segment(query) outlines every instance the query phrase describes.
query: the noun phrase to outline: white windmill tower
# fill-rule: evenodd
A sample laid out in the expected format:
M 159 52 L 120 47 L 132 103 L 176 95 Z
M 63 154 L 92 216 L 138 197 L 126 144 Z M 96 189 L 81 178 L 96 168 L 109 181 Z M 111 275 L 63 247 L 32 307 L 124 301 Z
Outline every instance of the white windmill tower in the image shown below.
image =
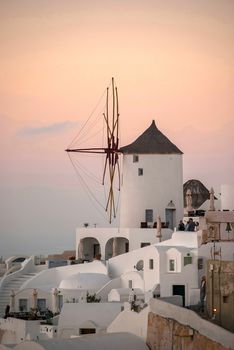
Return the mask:
M 156 126 L 154 119 L 149 128 L 132 143 L 126 146 L 119 148 L 123 155 L 123 173 L 121 193 L 120 227 L 129 227 L 129 228 L 149 226 L 156 222 L 158 216 L 173 229 L 178 223 L 183 216 L 183 188 L 182 153 Z

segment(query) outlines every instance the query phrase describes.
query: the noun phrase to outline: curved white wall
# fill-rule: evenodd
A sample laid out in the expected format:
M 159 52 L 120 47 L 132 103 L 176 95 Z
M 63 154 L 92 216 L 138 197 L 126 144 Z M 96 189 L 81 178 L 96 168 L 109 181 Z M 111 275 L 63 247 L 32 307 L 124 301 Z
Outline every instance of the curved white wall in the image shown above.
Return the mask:
M 182 161 L 182 155 L 178 154 L 161 155 L 155 154 L 139 154 L 139 161 L 134 163 L 132 154 L 123 154 L 123 179 L 121 193 L 120 227 L 140 227 L 140 223 L 145 221 L 145 209 L 153 209 L 153 221 L 157 221 L 157 216 L 160 215 L 162 221 L 166 221 L 165 214 L 165 209 L 170 201 L 172 200 L 176 207 L 175 220 L 176 227 L 183 214 L 183 184 Z M 143 176 L 138 176 L 138 168 L 143 168 Z
M 148 315 L 149 309 L 148 307 L 147 307 L 139 313 L 130 311 L 129 310 L 125 310 L 118 315 L 113 321 L 110 325 L 107 330 L 107 333 L 122 332 L 126 332 L 137 335 L 139 337 L 145 340 L 147 336 Z

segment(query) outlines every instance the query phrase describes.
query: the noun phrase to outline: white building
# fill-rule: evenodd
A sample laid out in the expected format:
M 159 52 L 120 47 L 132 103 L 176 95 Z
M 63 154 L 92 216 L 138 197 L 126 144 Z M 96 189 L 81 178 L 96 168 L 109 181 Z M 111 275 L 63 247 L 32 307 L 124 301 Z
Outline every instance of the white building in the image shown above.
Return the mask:
M 168 228 L 163 228 L 161 231 L 161 237 L 157 237 L 157 229 L 152 227 L 150 228 L 84 228 L 77 228 L 76 241 L 76 257 L 88 261 L 92 261 L 99 252 L 103 260 L 107 260 L 113 256 L 125 253 L 149 245 L 154 244 L 162 240 L 162 241 L 171 238 L 172 230 Z
M 182 152 L 157 129 L 154 122 L 134 143 L 122 148 L 123 158 L 123 169 L 120 228 L 78 228 L 76 238 L 76 254 L 84 263 L 48 269 L 36 268 L 32 258 L 28 259 L 0 281 L 0 296 L 4 295 L 4 305 L 9 302 L 12 310 L 26 312 L 39 308 L 43 311 L 48 308 L 56 314 L 55 323 L 49 327 L 41 326 L 38 321 L 30 323 L 10 317 L 0 322 L 0 328 L 4 333 L 3 339 L 6 344 L 14 341 L 45 339 L 58 337 L 63 338 L 92 333 L 103 334 L 107 329 L 114 333 L 122 330 L 121 321 L 126 315 L 126 330 L 145 338 L 147 327 L 147 309 L 144 305 L 153 297 L 160 297 L 172 301 L 173 297 L 179 296 L 184 306 L 197 305 L 200 298 L 200 279 L 206 272 L 206 261 L 212 256 L 218 259 L 217 250 L 224 260 L 233 260 L 233 239 L 234 211 L 209 211 L 200 221 L 200 232 L 172 231 L 183 215 Z M 136 302 L 144 309 L 139 316 L 132 316 L 131 310 L 127 309 L 122 313 L 123 307 L 134 289 Z M 232 198 L 224 187 L 223 197 L 225 209 L 233 208 Z M 87 303 L 86 297 L 87 293 L 100 297 L 100 302 Z M 95 260 L 97 254 L 101 254 L 103 261 Z M 133 319 L 137 321 L 136 325 L 127 325 Z M 162 221 L 162 229 L 160 227 L 159 215 Z M 3 314 L 3 305 L 0 304 L 0 310 Z M 226 231 L 227 223 L 230 230 Z
M 78 336 L 86 334 L 104 334 L 107 328 L 112 322 L 119 314 L 122 310 L 122 304 L 120 303 L 65 303 L 59 318 L 58 329 L 58 338 L 69 338 L 73 336 Z
M 131 144 L 123 147 L 119 150 L 123 153 L 123 169 L 121 189 L 120 228 L 80 228 L 77 230 L 76 243 L 76 257 L 91 261 L 98 253 L 101 253 L 102 259 L 107 260 L 111 257 L 116 255 L 121 254 L 170 238 L 170 232 L 177 226 L 179 221 L 183 216 L 183 185 L 182 162 L 182 152 L 164 135 L 160 132 L 153 121 L 150 127 Z M 161 217 L 162 227 L 162 237 L 158 238 L 156 236 L 156 225 L 158 217 Z
M 152 223 L 156 222 L 158 216 L 160 216 L 163 222 L 167 222 L 171 229 L 175 228 L 183 215 L 183 182 L 182 153 L 156 126 L 154 120 L 150 127 L 132 143 L 120 149 L 123 154 L 123 175 L 121 193 L 120 227 L 126 227 L 133 228 L 140 227 L 141 222 Z
M 222 184 L 221 187 L 221 209 L 224 210 L 234 210 L 234 184 Z

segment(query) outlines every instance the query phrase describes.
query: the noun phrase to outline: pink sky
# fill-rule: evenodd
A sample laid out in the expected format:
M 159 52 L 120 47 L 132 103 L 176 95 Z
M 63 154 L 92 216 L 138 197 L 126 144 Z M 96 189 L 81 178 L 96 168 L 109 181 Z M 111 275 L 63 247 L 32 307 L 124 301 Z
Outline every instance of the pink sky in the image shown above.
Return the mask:
M 63 0 L 8 0 L 0 3 L 0 36 L 1 42 L 0 69 L 0 120 L 2 133 L 0 142 L 1 172 L 1 213 L 3 217 L 0 228 L 2 256 L 24 251 L 19 242 L 29 239 L 28 250 L 35 250 L 33 239 L 39 235 L 56 237 L 57 243 L 52 250 L 74 247 L 75 227 L 86 221 L 101 222 L 76 180 L 64 150 L 90 113 L 113 75 L 119 88 L 122 145 L 130 142 L 146 129 L 154 118 L 157 125 L 184 153 L 184 181 L 193 178 L 200 179 L 208 187 L 215 186 L 218 190 L 220 183 L 233 183 L 234 169 L 233 153 L 234 145 L 234 69 L 234 2 L 230 0 L 128 0 L 124 1 L 110 0 L 87 0 L 83 1 Z M 46 249 L 43 244 L 38 246 L 38 253 Z

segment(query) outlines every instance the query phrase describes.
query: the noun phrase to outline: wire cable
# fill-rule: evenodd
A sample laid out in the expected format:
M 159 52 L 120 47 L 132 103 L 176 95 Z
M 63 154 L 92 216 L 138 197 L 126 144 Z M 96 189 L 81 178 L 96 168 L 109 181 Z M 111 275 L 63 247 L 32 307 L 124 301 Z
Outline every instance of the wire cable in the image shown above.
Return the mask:
M 68 147 L 69 149 L 71 146 L 79 136 L 82 131 L 85 127 L 98 107 L 100 105 L 101 101 L 106 93 L 106 88 L 103 92 L 96 105 L 91 112 L 88 118 L 77 134 L 73 139 Z M 108 87 L 110 87 L 111 83 L 111 82 L 110 80 Z
M 90 190 L 89 188 L 82 177 L 81 177 L 74 164 L 69 154 L 68 155 L 68 156 L 71 162 L 73 167 L 74 167 L 75 173 L 76 173 L 79 180 L 82 186 L 86 191 L 90 199 L 94 204 L 96 208 L 96 209 L 99 213 L 104 219 L 107 223 L 108 221 L 106 217 L 103 213 L 104 212 L 100 210 L 98 206 L 95 205 L 95 203 L 99 205 L 103 209 L 105 210 L 105 208 L 97 199 Z

